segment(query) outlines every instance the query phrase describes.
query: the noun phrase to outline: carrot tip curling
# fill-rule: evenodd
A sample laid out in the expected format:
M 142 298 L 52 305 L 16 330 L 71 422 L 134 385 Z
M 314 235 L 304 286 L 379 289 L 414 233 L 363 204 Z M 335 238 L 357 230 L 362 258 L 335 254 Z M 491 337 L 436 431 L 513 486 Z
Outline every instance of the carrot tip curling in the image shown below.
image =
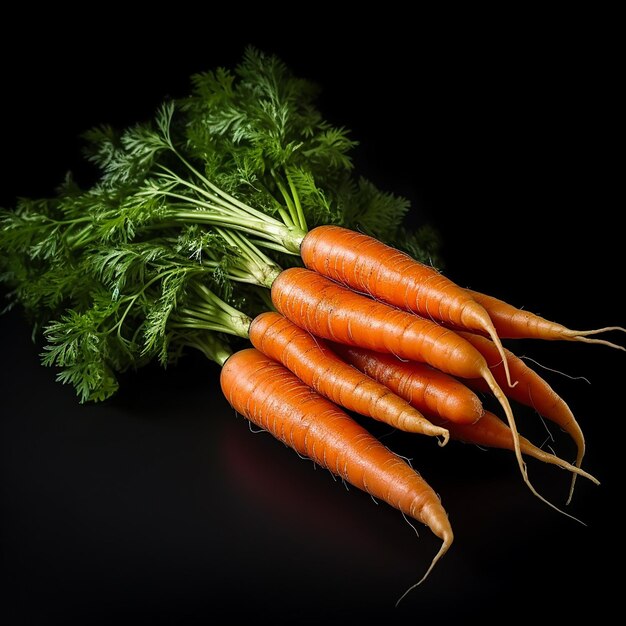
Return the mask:
M 443 542 L 441 546 L 424 575 L 415 583 L 408 588 L 398 599 L 395 604 L 396 609 L 402 600 L 412 591 L 424 582 L 431 572 L 436 564 L 448 550 L 453 540 L 453 535 L 446 533 L 443 538 Z

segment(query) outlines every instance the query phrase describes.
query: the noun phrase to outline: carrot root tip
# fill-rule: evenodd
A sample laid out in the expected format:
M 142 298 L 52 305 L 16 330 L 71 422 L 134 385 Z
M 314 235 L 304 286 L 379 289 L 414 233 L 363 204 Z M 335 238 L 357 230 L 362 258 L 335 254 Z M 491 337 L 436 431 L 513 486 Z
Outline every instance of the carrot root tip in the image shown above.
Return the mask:
M 412 591 L 424 582 L 431 572 L 436 564 L 449 548 L 452 542 L 452 536 L 445 536 L 441 546 L 424 575 L 415 583 L 408 588 L 398 599 L 395 604 L 396 609 L 402 600 Z
M 586 337 L 588 336 L 578 335 L 573 338 L 577 341 L 593 344 L 598 344 L 605 345 L 612 348 L 624 351 L 626 351 L 626 347 L 620 345 L 606 340 L 594 338 Z

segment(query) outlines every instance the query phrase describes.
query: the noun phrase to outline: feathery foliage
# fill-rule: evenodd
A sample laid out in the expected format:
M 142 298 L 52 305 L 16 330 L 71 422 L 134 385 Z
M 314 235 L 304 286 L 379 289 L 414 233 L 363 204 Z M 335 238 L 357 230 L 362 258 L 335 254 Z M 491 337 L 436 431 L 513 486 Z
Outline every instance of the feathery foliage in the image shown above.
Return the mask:
M 299 263 L 299 245 L 308 230 L 320 224 L 337 224 L 366 232 L 426 260 L 437 259 L 436 235 L 426 227 L 410 234 L 402 224 L 409 207 L 408 200 L 383 191 L 354 172 L 351 153 L 357 144 L 345 128 L 333 126 L 316 107 L 317 86 L 292 74 L 282 60 L 249 47 L 235 70 L 220 68 L 192 76 L 190 95 L 162 103 L 151 121 L 120 130 L 103 125 L 85 132 L 85 156 L 98 170 L 94 184 L 82 190 L 69 176 L 49 199 L 19 199 L 15 208 L 0 210 L 0 279 L 8 288 L 9 306 L 21 305 L 45 340 L 42 363 L 59 368 L 59 380 L 73 385 L 82 400 L 104 400 L 117 390 L 116 374 L 157 359 L 163 366 L 181 356 L 189 346 L 222 364 L 237 337 L 245 337 L 250 317 L 267 307 L 266 289 L 283 268 Z

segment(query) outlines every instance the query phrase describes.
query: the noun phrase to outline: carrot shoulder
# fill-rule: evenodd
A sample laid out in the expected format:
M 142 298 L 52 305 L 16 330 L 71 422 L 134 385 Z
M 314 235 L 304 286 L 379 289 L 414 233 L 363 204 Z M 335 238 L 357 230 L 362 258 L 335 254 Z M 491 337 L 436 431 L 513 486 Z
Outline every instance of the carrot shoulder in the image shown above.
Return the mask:
M 317 392 L 344 408 L 386 423 L 401 430 L 443 438 L 442 445 L 448 442 L 448 433 L 446 429 L 432 424 L 420 411 L 386 387 L 345 362 L 326 346 L 323 340 L 317 338 L 279 313 L 265 312 L 256 317 L 249 326 L 249 338 L 254 347 L 267 356 L 281 363 Z
M 470 290 L 466 291 L 487 310 L 500 338 L 526 338 L 531 339 L 575 341 L 602 344 L 622 350 L 626 350 L 623 346 L 591 336 L 610 331 L 619 331 L 626 332 L 626 327 L 612 326 L 589 330 L 577 330 L 571 329 L 561 324 L 544 318 L 527 310 L 521 309 L 493 296 Z
M 407 254 L 372 237 L 339 226 L 325 225 L 312 229 L 304 238 L 300 247 L 300 254 L 306 267 L 326 276 L 343 285 L 399 308 L 416 313 L 423 317 L 468 330 L 486 332 L 498 346 L 502 348 L 499 337 L 489 316 L 482 305 L 475 301 L 468 292 L 432 267 L 419 262 Z M 508 377 L 508 385 L 513 384 Z
M 360 489 L 398 509 L 405 514 L 428 526 L 443 543 L 422 580 L 429 574 L 435 564 L 448 549 L 453 541 L 453 532 L 446 513 L 436 493 L 419 474 L 337 406 L 321 396 L 283 366 L 251 347 L 235 353 L 223 365 L 220 378 L 222 390 L 230 405 L 239 413 L 299 453 Z

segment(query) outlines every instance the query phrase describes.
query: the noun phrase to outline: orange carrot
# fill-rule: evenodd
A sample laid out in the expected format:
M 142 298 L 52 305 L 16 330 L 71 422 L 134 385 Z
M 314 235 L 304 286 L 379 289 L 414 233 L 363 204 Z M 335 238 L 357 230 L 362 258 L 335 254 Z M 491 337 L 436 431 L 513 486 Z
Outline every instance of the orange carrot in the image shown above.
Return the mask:
M 482 417 L 484 410 L 480 399 L 469 387 L 450 375 L 435 369 L 425 364 L 414 361 L 404 361 L 390 354 L 379 353 L 364 349 L 333 342 L 332 347 L 343 359 L 375 380 L 383 384 L 424 413 L 433 414 L 443 419 L 454 423 L 469 424 L 474 423 Z
M 464 424 L 448 422 L 433 414 L 428 416 L 432 421 L 448 428 L 452 439 L 487 447 L 513 450 L 514 443 L 510 428 L 498 417 L 489 411 L 485 411 L 484 415 L 475 424 Z M 520 435 L 520 445 L 522 452 L 526 455 L 547 463 L 556 465 L 571 472 L 575 475 L 582 475 L 596 484 L 600 484 L 598 480 L 587 472 L 569 463 L 557 456 L 540 449 L 524 437 Z
M 419 262 L 408 255 L 369 236 L 337 226 L 325 225 L 312 229 L 303 240 L 300 247 L 301 257 L 306 267 L 326 276 L 345 286 L 402 309 L 416 313 L 426 318 L 468 330 L 486 332 L 501 350 L 506 365 L 500 339 L 488 314 L 480 303 L 475 301 L 467 291 L 440 273 L 434 268 Z M 508 376 L 508 385 L 513 384 Z
M 580 468 L 585 451 L 585 441 L 583 433 L 570 408 L 566 403 L 542 377 L 511 351 L 506 349 L 508 363 L 518 383 L 514 388 L 508 388 L 506 393 L 510 398 L 527 406 L 533 407 L 541 416 L 555 423 L 571 436 L 577 447 L 577 457 L 574 465 Z M 496 347 L 490 339 L 470 333 L 460 332 L 485 358 L 496 380 L 501 382 L 504 377 L 501 358 Z M 486 391 L 483 381 L 477 378 L 466 381 L 468 385 L 477 390 Z M 571 500 L 576 476 L 574 475 L 572 481 L 568 502 Z
M 466 291 L 487 310 L 500 338 L 524 338 L 550 340 L 566 340 L 602 344 L 625 351 L 626 348 L 606 340 L 589 336 L 610 331 L 619 331 L 626 332 L 626 327 L 612 326 L 589 330 L 574 330 L 530 312 L 516 307 L 495 297 L 470 290 Z
M 249 327 L 249 339 L 255 348 L 283 365 L 316 391 L 342 407 L 387 423 L 401 430 L 433 436 L 443 437 L 442 445 L 448 442 L 448 433 L 446 429 L 432 424 L 413 406 L 386 387 L 343 361 L 319 339 L 315 337 L 277 312 L 265 312 L 255 318 Z
M 436 493 L 420 475 L 336 405 L 321 396 L 283 366 L 252 348 L 239 351 L 227 359 L 222 368 L 220 380 L 223 393 L 232 407 L 239 413 L 299 453 L 360 489 L 385 502 L 429 527 L 444 542 L 420 582 L 426 578 L 436 563 L 449 548 L 453 540 L 453 533 L 446 513 Z
M 478 397 L 464 384 L 448 375 L 416 362 L 401 360 L 393 356 L 335 343 L 331 346 L 344 358 L 376 380 L 387 385 L 391 389 L 425 414 L 431 422 L 447 428 L 451 438 L 479 445 L 514 450 L 514 439 L 510 428 L 492 413 L 484 410 Z M 520 436 L 520 447 L 523 454 L 560 466 L 576 474 L 581 474 L 598 484 L 596 479 L 579 468 L 534 446 L 529 440 Z M 469 380 L 469 384 L 478 383 L 477 387 L 481 391 L 488 387 L 483 379 Z M 478 415 L 476 420 L 457 419 L 473 412 L 472 407 Z M 490 357 L 498 358 L 498 351 L 490 340 L 486 339 L 491 345 Z M 511 354 L 514 365 L 520 359 Z M 504 376 L 500 367 L 500 380 Z
M 274 281 L 271 290 L 272 302 L 280 313 L 315 336 L 350 345 L 362 347 L 375 351 L 391 353 L 403 358 L 427 363 L 451 375 L 466 378 L 484 378 L 492 392 L 503 408 L 514 437 L 516 458 L 525 482 L 534 494 L 553 508 L 558 509 L 539 494 L 529 481 L 526 465 L 522 457 L 517 429 L 509 401 L 496 381 L 483 356 L 472 344 L 457 333 L 406 311 L 400 310 L 362 295 L 340 285 L 316 272 L 304 268 L 294 267 L 283 271 Z

